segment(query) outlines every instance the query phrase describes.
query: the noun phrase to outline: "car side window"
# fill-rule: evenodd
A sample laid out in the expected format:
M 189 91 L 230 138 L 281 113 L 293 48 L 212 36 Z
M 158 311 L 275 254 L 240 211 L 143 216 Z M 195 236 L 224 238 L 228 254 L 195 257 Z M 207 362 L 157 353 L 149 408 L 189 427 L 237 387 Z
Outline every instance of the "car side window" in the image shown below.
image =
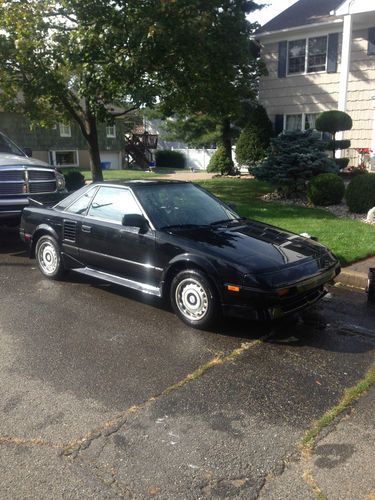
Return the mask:
M 109 221 L 121 224 L 125 214 L 142 214 L 142 213 L 132 193 L 128 189 L 109 187 L 101 187 L 98 191 L 89 210 L 88 216 L 97 219 Z
M 84 215 L 86 212 L 96 191 L 95 189 L 92 189 L 88 191 L 82 196 L 75 201 L 69 206 L 65 209 L 65 211 L 71 213 L 79 215 Z

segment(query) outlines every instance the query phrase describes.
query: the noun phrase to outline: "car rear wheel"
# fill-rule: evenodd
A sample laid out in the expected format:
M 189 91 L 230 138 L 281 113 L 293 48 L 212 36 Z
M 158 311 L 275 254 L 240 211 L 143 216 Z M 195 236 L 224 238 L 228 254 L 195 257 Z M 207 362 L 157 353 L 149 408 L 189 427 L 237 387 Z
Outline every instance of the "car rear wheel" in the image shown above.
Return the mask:
M 36 258 L 38 266 L 43 275 L 51 279 L 57 279 L 61 277 L 64 273 L 64 269 L 58 245 L 55 239 L 48 235 L 46 235 L 39 238 L 36 245 Z
M 198 270 L 191 270 L 189 271 L 183 271 L 177 274 L 172 280 L 170 292 L 170 299 L 174 311 L 181 320 L 190 326 L 200 329 L 205 329 L 214 325 L 220 316 L 220 309 L 216 291 L 206 276 Z

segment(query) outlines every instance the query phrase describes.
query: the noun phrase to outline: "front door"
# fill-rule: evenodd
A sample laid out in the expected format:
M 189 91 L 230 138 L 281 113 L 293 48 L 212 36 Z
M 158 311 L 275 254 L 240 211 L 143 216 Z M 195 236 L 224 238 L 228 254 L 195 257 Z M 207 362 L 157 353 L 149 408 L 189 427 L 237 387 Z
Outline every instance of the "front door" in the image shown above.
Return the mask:
M 153 258 L 155 251 L 155 232 L 150 229 L 144 233 L 140 233 L 138 229 L 123 226 L 122 221 L 125 214 L 142 214 L 142 211 L 132 192 L 124 187 L 101 186 L 96 194 L 87 215 L 82 221 L 79 237 L 79 250 L 81 260 L 89 267 L 139 282 L 153 285 L 157 284 L 160 273 L 153 265 Z

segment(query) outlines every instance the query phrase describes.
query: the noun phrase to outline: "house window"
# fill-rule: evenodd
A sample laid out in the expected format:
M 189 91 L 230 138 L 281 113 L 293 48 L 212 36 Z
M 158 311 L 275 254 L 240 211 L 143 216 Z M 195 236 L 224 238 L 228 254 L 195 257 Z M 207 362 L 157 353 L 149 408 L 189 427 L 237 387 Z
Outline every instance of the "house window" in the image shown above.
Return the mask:
M 59 126 L 60 136 L 63 137 L 71 137 L 71 128 L 70 124 L 66 124 L 60 123 Z
M 302 130 L 302 121 L 303 115 L 301 114 L 296 114 L 292 115 L 285 115 L 284 120 L 284 129 L 285 131 L 289 131 Z
M 327 65 L 327 52 L 328 36 L 323 36 L 321 37 L 316 37 L 292 41 L 288 42 L 288 74 L 299 74 L 326 71 Z
M 78 150 L 63 150 L 59 151 L 49 151 L 50 158 L 50 162 L 52 165 L 69 166 L 78 166 Z
M 327 36 L 311 38 L 308 41 L 308 60 L 307 71 L 308 73 L 315 72 L 324 71 L 326 70 L 327 48 Z
M 315 130 L 316 119 L 319 115 L 319 113 L 303 113 L 297 114 L 284 115 L 284 131 L 307 130 Z
M 289 42 L 288 47 L 288 74 L 302 73 L 306 72 L 305 71 L 306 49 L 306 40 L 305 39 L 299 40 Z
M 319 113 L 307 113 L 305 114 L 304 115 L 304 130 L 315 130 L 316 120 L 319 115 Z
M 110 125 L 112 126 L 106 126 L 106 137 L 109 138 L 116 138 L 116 126 L 114 125 Z

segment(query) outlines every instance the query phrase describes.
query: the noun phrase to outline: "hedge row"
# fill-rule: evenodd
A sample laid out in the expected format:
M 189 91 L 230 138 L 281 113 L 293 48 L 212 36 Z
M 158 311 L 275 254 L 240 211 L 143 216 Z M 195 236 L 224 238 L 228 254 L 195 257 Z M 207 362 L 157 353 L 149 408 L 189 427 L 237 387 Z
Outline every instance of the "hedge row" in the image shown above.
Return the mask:
M 346 189 L 343 181 L 341 177 L 335 174 L 325 173 L 317 176 L 311 180 L 308 186 L 308 197 L 315 205 L 328 206 L 340 203 L 345 195 L 346 202 L 350 211 L 354 213 L 365 213 L 375 206 L 375 176 L 362 171 L 363 175 L 356 175 L 351 181 Z

